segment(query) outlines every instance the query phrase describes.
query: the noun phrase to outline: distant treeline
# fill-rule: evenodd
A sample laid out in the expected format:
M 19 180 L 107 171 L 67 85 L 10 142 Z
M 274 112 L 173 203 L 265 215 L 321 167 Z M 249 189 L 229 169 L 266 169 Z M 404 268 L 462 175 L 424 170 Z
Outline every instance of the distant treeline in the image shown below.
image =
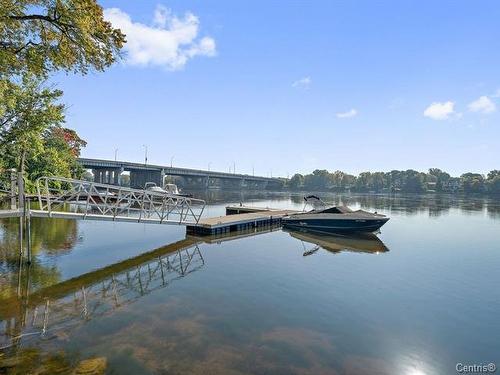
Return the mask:
M 500 170 L 493 170 L 485 176 L 478 173 L 466 173 L 458 177 L 451 177 L 448 173 L 436 168 L 431 168 L 427 173 L 411 170 L 402 171 L 396 170 L 388 172 L 363 172 L 356 176 L 345 173 L 341 171 L 330 172 L 326 170 L 316 170 L 312 173 L 306 175 L 296 174 L 290 179 L 286 181 L 286 187 L 291 190 L 326 191 L 382 192 L 405 192 L 409 193 L 440 192 L 455 193 L 459 192 L 468 193 L 483 193 L 500 194 Z

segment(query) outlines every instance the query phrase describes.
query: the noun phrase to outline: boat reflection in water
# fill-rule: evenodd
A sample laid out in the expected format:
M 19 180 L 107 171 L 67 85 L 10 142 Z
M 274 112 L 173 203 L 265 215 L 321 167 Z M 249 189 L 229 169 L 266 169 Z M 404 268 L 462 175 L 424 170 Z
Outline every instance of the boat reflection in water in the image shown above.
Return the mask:
M 338 253 L 344 251 L 368 253 L 376 254 L 381 253 L 388 252 L 389 250 L 381 240 L 374 233 L 362 233 L 345 235 L 325 233 L 303 230 L 296 230 L 282 229 L 293 237 L 304 242 L 310 243 L 316 245 L 311 249 L 304 251 L 304 256 L 313 254 L 321 248 L 333 253 Z

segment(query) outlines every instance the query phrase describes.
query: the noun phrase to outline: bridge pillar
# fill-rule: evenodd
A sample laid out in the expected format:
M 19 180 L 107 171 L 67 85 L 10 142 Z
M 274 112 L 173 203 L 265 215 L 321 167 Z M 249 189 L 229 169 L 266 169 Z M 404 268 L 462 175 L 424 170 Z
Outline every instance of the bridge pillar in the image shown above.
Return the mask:
M 143 188 L 147 182 L 152 182 L 161 187 L 162 179 L 160 170 L 130 170 L 130 186 L 133 188 Z
M 102 183 L 103 181 L 103 170 L 99 169 L 93 169 L 92 172 L 94 176 L 94 182 L 97 183 Z
M 206 183 L 207 183 L 206 187 L 209 189 L 219 189 L 221 186 L 221 179 L 216 177 L 207 177 L 207 179 Z

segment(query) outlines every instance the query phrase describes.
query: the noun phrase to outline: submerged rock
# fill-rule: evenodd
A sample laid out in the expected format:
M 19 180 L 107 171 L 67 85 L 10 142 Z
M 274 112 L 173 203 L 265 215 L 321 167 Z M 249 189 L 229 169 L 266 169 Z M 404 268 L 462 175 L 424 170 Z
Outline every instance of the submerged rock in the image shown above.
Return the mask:
M 107 359 L 104 357 L 98 357 L 81 361 L 75 369 L 73 373 L 75 375 L 99 375 L 104 374 L 105 370 L 107 366 Z

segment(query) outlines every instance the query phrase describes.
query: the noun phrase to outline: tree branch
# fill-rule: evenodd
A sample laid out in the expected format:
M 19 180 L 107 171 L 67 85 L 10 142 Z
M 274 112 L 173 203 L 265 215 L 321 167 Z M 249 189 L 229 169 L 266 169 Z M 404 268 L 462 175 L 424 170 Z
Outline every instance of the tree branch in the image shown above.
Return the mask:
M 52 17 L 45 15 L 36 14 L 28 15 L 24 15 L 18 16 L 12 15 L 8 16 L 11 20 L 24 21 L 34 21 L 32 20 L 44 21 L 52 24 L 57 27 L 62 31 L 61 27 L 71 28 L 75 28 L 75 26 L 71 24 L 64 22 L 60 22 L 61 16 L 58 16 L 56 11 L 54 9 L 54 16 Z

